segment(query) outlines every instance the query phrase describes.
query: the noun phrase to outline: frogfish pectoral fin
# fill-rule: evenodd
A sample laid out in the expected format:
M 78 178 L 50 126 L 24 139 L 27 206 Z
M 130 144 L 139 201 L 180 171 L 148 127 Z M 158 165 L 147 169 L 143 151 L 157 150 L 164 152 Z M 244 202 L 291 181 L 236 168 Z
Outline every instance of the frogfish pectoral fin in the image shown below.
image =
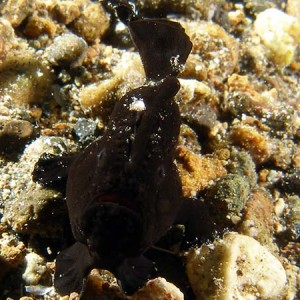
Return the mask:
M 154 263 L 148 259 L 141 255 L 137 257 L 125 259 L 122 263 L 117 269 L 117 278 L 120 280 L 122 288 L 125 292 L 130 294 L 136 291 L 139 287 L 143 286 L 146 282 L 153 274 L 155 270 Z
M 87 246 L 77 241 L 75 244 L 59 253 L 56 259 L 56 269 L 54 279 L 54 286 L 60 295 L 68 295 L 73 292 L 81 293 L 83 289 L 84 283 L 84 279 L 92 268 L 93 264 L 93 259 L 90 254 Z
M 61 189 L 65 189 L 69 168 L 76 156 L 76 154 L 66 155 L 55 155 L 47 153 L 44 153 L 40 158 L 36 164 L 32 173 L 32 178 L 34 182 L 37 182 L 43 186 L 46 187 Z

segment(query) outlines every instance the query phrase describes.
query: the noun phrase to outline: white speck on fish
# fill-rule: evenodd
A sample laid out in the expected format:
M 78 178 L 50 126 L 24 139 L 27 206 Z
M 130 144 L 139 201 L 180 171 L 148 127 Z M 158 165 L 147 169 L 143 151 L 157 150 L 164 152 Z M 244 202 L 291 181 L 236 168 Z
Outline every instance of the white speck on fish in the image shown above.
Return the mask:
M 144 111 L 146 108 L 145 104 L 142 98 L 132 97 L 133 102 L 130 104 L 129 109 L 131 111 Z

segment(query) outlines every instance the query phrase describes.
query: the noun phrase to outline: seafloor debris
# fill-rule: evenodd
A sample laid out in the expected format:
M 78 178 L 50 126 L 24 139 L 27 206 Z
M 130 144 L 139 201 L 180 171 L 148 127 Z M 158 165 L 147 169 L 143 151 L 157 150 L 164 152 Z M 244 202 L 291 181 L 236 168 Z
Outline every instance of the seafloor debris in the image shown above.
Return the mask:
M 260 297 L 250 291 L 261 289 L 260 293 L 272 292 L 271 298 L 300 299 L 299 265 L 300 261 L 299 231 L 300 105 L 299 77 L 300 63 L 299 37 L 300 5 L 298 0 L 281 1 L 269 0 L 219 1 L 193 0 L 176 1 L 162 0 L 132 0 L 143 17 L 166 17 L 182 23 L 194 44 L 193 50 L 179 79 L 182 86 L 176 98 L 181 111 L 182 123 L 176 158 L 185 194 L 194 203 L 201 202 L 216 233 L 208 229 L 209 237 L 217 250 L 208 253 L 221 253 L 229 244 L 227 237 L 219 240 L 214 237 L 229 228 L 240 235 L 229 234 L 230 239 L 252 246 L 254 239 L 261 243 L 254 249 L 261 249 L 277 267 L 278 281 L 274 289 L 264 262 L 257 261 L 255 267 L 266 273 L 265 289 L 253 282 L 244 286 L 254 300 Z M 54 271 L 54 258 L 70 241 L 63 193 L 44 188 L 32 182 L 31 175 L 34 165 L 44 151 L 58 154 L 74 152 L 103 132 L 116 101 L 130 90 L 144 84 L 145 76 L 141 62 L 126 28 L 118 22 L 109 7 L 102 2 L 89 0 L 5 0 L 0 3 L 0 202 L 0 265 L 0 298 L 25 299 L 38 299 L 43 293 L 55 298 L 50 278 Z M 29 253 L 40 256 L 44 260 L 47 271 L 39 284 L 20 289 L 26 283 L 22 278 L 26 264 L 25 256 Z M 261 278 L 244 268 L 243 274 L 237 273 L 234 280 L 226 281 L 228 273 L 219 276 L 219 280 L 211 281 L 216 289 L 205 298 L 223 294 L 225 285 L 233 295 L 241 292 L 235 284 L 242 278 Z M 126 297 L 108 275 L 103 275 L 100 270 L 101 283 L 92 289 L 96 294 L 102 292 L 109 298 Z M 196 295 L 208 294 L 206 287 L 193 281 L 195 277 L 188 273 Z M 222 270 L 228 261 L 221 255 L 215 270 Z M 185 290 L 186 284 L 176 282 L 177 287 L 186 295 L 192 295 Z M 211 262 L 212 254 L 197 257 L 201 265 L 206 258 Z M 195 263 L 192 271 L 202 275 L 202 268 L 197 268 Z M 206 227 L 205 218 L 199 218 L 201 228 Z M 286 273 L 287 283 L 282 289 L 284 280 L 282 265 Z M 184 250 L 192 245 L 184 244 Z M 213 299 L 223 299 L 221 295 Z

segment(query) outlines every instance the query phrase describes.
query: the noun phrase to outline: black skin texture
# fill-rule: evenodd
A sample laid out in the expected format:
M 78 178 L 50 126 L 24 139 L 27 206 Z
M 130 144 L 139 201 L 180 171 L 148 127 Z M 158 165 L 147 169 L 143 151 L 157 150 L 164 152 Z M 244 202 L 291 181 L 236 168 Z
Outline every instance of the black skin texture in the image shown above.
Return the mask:
M 129 28 L 133 40 L 141 56 L 147 79 L 150 83 L 129 92 L 117 102 L 112 113 L 107 129 L 102 137 L 96 140 L 80 153 L 65 157 L 55 157 L 44 155 L 37 164 L 33 173 L 33 179 L 45 186 L 55 187 L 66 183 L 66 200 L 73 235 L 76 241 L 74 245 L 60 252 L 56 260 L 56 269 L 54 283 L 56 289 L 62 295 L 75 291 L 80 293 L 84 286 L 84 279 L 93 267 L 108 269 L 116 275 L 125 291 L 131 293 L 144 284 L 153 271 L 153 263 L 144 257 L 143 253 L 158 241 L 178 219 L 185 221 L 185 216 L 178 214 L 185 211 L 182 207 L 182 189 L 177 169 L 173 161 L 180 128 L 180 115 L 178 106 L 174 100 L 180 86 L 177 76 L 191 51 L 192 45 L 180 24 L 164 19 L 140 19 L 126 1 L 118 2 L 114 1 L 113 6 L 120 18 Z

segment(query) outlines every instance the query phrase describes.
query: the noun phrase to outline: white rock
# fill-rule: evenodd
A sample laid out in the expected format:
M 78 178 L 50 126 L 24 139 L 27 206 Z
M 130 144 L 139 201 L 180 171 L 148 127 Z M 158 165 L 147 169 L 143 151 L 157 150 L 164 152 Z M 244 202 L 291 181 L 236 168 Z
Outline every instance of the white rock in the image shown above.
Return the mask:
M 261 39 L 267 51 L 266 52 L 269 58 L 279 65 L 283 66 L 287 66 L 291 64 L 294 58 L 295 52 L 297 47 L 300 43 L 300 24 L 298 20 L 294 17 L 287 14 L 278 9 L 272 8 L 264 11 L 258 14 L 256 19 L 254 23 L 254 29 Z
M 154 299 L 161 300 L 183 300 L 184 298 L 183 293 L 173 284 L 168 282 L 163 278 L 159 277 L 148 281 L 146 285 L 135 293 L 130 299 L 131 300 L 150 300 Z
M 22 276 L 22 277 L 26 284 L 31 285 L 37 285 L 39 282 L 41 278 L 46 271 L 47 270 L 44 259 L 36 253 L 32 252 L 33 253 L 28 253 L 25 258 L 26 262 L 26 267 L 25 271 Z
M 187 258 L 187 273 L 192 287 L 198 299 L 230 300 L 233 299 L 270 299 L 282 299 L 283 295 L 286 290 L 286 285 L 287 279 L 285 270 L 278 259 L 270 253 L 268 249 L 263 246 L 253 238 L 232 232 L 224 235 L 223 239 L 219 239 L 210 245 L 205 245 L 198 249 L 194 249 L 189 252 Z

